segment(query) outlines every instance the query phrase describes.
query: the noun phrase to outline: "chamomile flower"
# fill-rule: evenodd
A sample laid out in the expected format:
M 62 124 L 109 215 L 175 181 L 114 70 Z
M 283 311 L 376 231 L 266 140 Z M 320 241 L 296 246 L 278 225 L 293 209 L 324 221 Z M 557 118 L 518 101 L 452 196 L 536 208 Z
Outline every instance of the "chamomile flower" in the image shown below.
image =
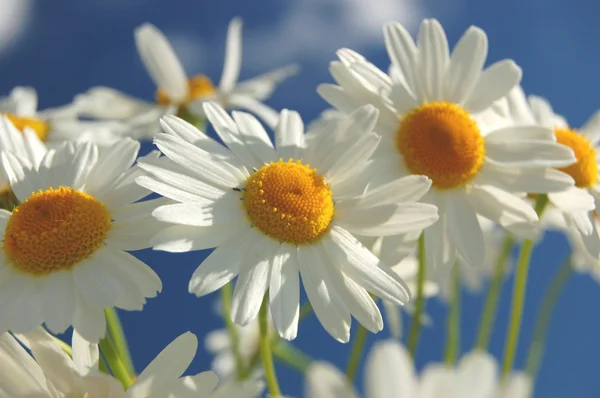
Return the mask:
M 7 333 L 0 334 L 0 356 L 3 360 L 3 371 L 0 375 L 0 391 L 10 397 L 62 398 L 67 397 L 114 398 L 188 397 L 223 398 L 252 398 L 264 388 L 259 381 L 250 381 L 238 386 L 235 390 L 228 386 L 217 387 L 218 378 L 214 373 L 209 371 L 190 376 L 182 376 L 194 358 L 197 348 L 197 340 L 194 334 L 188 332 L 178 337 L 160 352 L 157 356 L 136 379 L 134 383 L 125 391 L 119 381 L 112 377 L 98 371 L 99 353 L 97 345 L 90 343 L 74 332 L 72 341 L 73 359 L 64 353 L 53 337 L 41 329 L 37 329 L 22 335 L 18 335 L 18 339 L 31 350 L 31 357 L 14 337 Z
M 364 385 L 365 389 L 364 398 L 386 398 L 390 397 L 409 398 L 459 397 L 464 398 L 528 398 L 531 390 L 531 380 L 523 373 L 514 373 L 501 382 L 499 375 L 498 366 L 494 358 L 485 352 L 473 352 L 464 356 L 454 368 L 439 364 L 430 364 L 422 371 L 421 375 L 417 375 L 410 355 L 402 345 L 394 341 L 383 341 L 375 344 L 366 360 Z M 347 382 L 346 376 L 327 362 L 315 362 L 308 368 L 305 387 L 305 398 L 355 398 L 359 396 Z
M 576 185 L 564 191 L 548 193 L 549 206 L 542 218 L 555 218 L 553 212 L 557 211 L 565 219 L 557 222 L 563 224 L 565 229 L 580 235 L 576 240 L 582 243 L 591 257 L 600 260 L 600 240 L 594 219 L 593 211 L 600 211 L 600 182 L 598 178 L 599 158 L 597 149 L 600 138 L 600 112 L 595 113 L 586 124 L 579 129 L 571 128 L 563 117 L 554 113 L 551 105 L 543 98 L 535 96 L 526 97 L 521 87 L 517 86 L 510 93 L 497 107 L 497 113 L 508 119 L 510 123 L 517 125 L 530 124 L 537 124 L 553 129 L 558 142 L 572 149 L 577 159 L 576 163 L 553 171 L 557 173 L 562 172 L 572 177 Z M 546 224 L 551 227 L 557 225 L 554 219 Z
M 359 176 L 363 172 L 379 142 L 379 137 L 371 131 L 378 113 L 373 107 L 361 108 L 334 127 L 351 137 L 363 132 L 361 139 L 332 143 L 324 136 L 306 143 L 302 120 L 296 112 L 283 110 L 275 134 L 275 147 L 259 121 L 248 113 L 234 112 L 233 119 L 217 104 L 207 103 L 204 108 L 208 118 L 226 147 L 209 138 L 191 125 L 173 116 L 164 118 L 161 123 L 166 133 L 157 135 L 154 142 L 167 157 L 139 163 L 150 175 L 137 178 L 139 184 L 179 203 L 158 208 L 153 213 L 158 220 L 175 224 L 157 235 L 152 241 L 155 249 L 176 252 L 216 248 L 194 273 L 189 284 L 189 291 L 199 296 L 214 292 L 237 277 L 231 308 L 233 322 L 243 326 L 255 319 L 267 290 L 275 328 L 284 339 L 296 338 L 298 323 L 300 278 L 317 317 L 326 330 L 339 341 L 348 342 L 352 315 L 373 333 L 382 330 L 383 322 L 380 313 L 368 292 L 399 304 L 407 303 L 410 295 L 403 281 L 355 238 L 352 233 L 377 236 L 407 233 L 430 225 L 437 220 L 436 206 L 415 203 L 430 187 L 429 179 L 422 176 L 411 176 L 372 189 L 367 194 Z
M 127 310 L 141 310 L 147 298 L 154 297 L 161 288 L 161 281 L 151 268 L 125 251 L 140 250 L 149 246 L 149 238 L 157 232 L 161 226 L 151 215 L 152 209 L 167 202 L 162 199 L 134 203 L 150 193 L 133 182 L 140 170 L 131 167 L 138 155 L 139 143 L 128 138 L 114 144 L 100 155 L 95 144 L 69 142 L 33 161 L 8 152 L 1 152 L 2 163 L 19 206 L 12 211 L 0 210 L 0 233 L 3 237 L 0 252 L 0 329 L 25 332 L 43 323 L 54 333 L 61 333 L 71 325 L 88 341 L 98 341 L 105 333 L 104 309 L 113 306 Z
M 530 204 L 516 194 L 526 187 L 528 191 L 542 193 L 566 190 L 573 185 L 573 179 L 562 173 L 552 173 L 551 167 L 566 167 L 576 161 L 571 149 L 558 144 L 551 129 L 535 126 L 498 128 L 478 119 L 494 102 L 503 97 L 521 80 L 521 69 L 510 60 L 500 61 L 482 70 L 487 54 L 487 37 L 480 28 L 470 27 L 450 54 L 445 33 L 437 20 L 423 20 L 416 44 L 402 25 L 394 22 L 385 26 L 385 42 L 392 64 L 391 77 L 354 52 L 345 49 L 338 52 L 341 62 L 332 62 L 330 70 L 338 85 L 321 85 L 318 90 L 322 97 L 339 110 L 348 113 L 366 103 L 376 106 L 381 112 L 376 131 L 382 135 L 382 141 L 372 160 L 373 175 L 385 182 L 408 175 L 427 175 L 432 181 L 432 188 L 422 201 L 439 206 L 440 221 L 424 231 L 427 261 L 436 268 L 453 265 L 458 252 L 462 261 L 477 266 L 485 261 L 484 237 L 476 215 L 481 215 L 526 238 L 534 237 L 538 232 L 534 225 L 539 219 Z
M 28 87 L 15 87 L 7 97 L 0 98 L 0 114 L 9 119 L 19 131 L 23 131 L 28 128 L 35 132 L 39 139 L 50 144 L 54 144 L 69 140 L 86 141 L 92 141 L 100 145 L 109 145 L 125 134 L 127 125 L 117 122 L 85 121 L 79 120 L 75 106 L 69 105 L 58 108 L 38 111 L 38 98 L 35 89 Z
M 94 87 L 87 92 L 76 97 L 75 104 L 79 112 L 83 115 L 105 119 L 117 119 L 129 124 L 134 138 L 151 138 L 160 128 L 158 122 L 159 118 L 168 114 L 183 114 L 190 111 L 203 117 L 202 103 L 206 101 L 215 101 L 228 108 L 243 108 L 256 114 L 273 127 L 277 120 L 277 112 L 261 102 L 271 96 L 277 85 L 297 72 L 297 66 L 292 65 L 275 70 L 242 82 L 238 82 L 242 58 L 242 48 L 241 37 L 242 21 L 236 17 L 230 22 L 227 37 L 223 72 L 217 88 L 207 76 L 201 74 L 188 78 L 180 61 L 168 40 L 159 29 L 148 23 L 137 28 L 135 32 L 135 40 L 138 52 L 147 70 L 157 87 L 155 105 L 126 95 L 107 87 Z

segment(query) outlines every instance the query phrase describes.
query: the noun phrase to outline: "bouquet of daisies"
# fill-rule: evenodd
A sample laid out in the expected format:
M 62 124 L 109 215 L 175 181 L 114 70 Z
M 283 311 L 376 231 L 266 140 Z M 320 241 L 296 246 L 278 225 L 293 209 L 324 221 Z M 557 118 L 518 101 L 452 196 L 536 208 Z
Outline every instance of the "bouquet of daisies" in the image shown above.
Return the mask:
M 388 328 L 391 338 L 378 341 L 365 357 L 364 397 L 426 398 L 430 397 L 529 398 L 542 356 L 545 335 L 553 305 L 572 270 L 600 275 L 600 242 L 596 209 L 600 194 L 596 146 L 600 138 L 599 116 L 575 130 L 542 97 L 526 96 L 520 86 L 522 71 L 511 59 L 485 66 L 488 48 L 486 33 L 471 26 L 450 51 L 444 30 L 437 20 L 422 20 L 416 41 L 399 22 L 382 27 L 390 65 L 385 72 L 351 49 L 340 49 L 329 68 L 335 84 L 320 84 L 316 91 L 332 106 L 309 124 L 295 110 L 276 110 L 263 103 L 281 82 L 299 72 L 294 64 L 240 82 L 242 21 L 235 19 L 229 25 L 223 74 L 217 85 L 204 75 L 188 77 L 167 38 L 154 25 L 142 24 L 133 35 L 140 56 L 156 86 L 155 102 L 146 102 L 107 87 L 94 87 L 61 108 L 38 111 L 36 91 L 20 86 L 0 101 L 0 310 L 0 397 L 104 398 L 197 397 L 243 398 L 283 396 L 273 359 L 304 374 L 307 398 L 359 397 L 354 387 L 367 335 Z M 160 297 L 161 277 L 130 252 L 148 248 L 171 253 L 213 250 L 189 277 L 189 293 L 202 297 L 217 291 L 224 327 L 205 336 L 207 348 L 214 355 L 213 370 L 183 377 L 199 345 L 191 331 L 176 338 L 140 373 L 134 367 L 117 311 L 142 311 L 148 298 Z M 564 232 L 573 249 L 551 284 L 540 312 L 525 371 L 513 369 L 524 305 L 528 269 L 533 248 L 548 228 Z M 417 374 L 413 363 L 423 325 L 431 321 L 426 312 L 426 299 L 438 295 L 449 305 L 445 356 Z M 313 315 L 335 342 L 348 343 L 348 362 L 344 372 L 326 361 L 314 361 L 293 344 L 303 318 Z M 461 289 L 480 290 L 489 279 L 476 347 L 459 359 Z M 504 275 L 515 270 L 510 320 L 501 365 L 487 351 Z M 151 140 L 157 149 L 140 158 L 140 141 Z M 411 316 L 407 335 L 402 334 L 400 307 Z M 514 265 L 510 255 L 515 246 L 520 250 Z

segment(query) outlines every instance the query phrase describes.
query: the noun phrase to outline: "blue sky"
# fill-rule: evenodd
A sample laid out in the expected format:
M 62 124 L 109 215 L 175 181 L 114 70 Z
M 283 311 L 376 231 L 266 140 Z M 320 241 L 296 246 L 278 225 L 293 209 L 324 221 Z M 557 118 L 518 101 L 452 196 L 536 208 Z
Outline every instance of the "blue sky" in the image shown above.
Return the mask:
M 269 0 L 208 2 L 188 1 L 169 2 L 156 0 L 4 0 L 0 9 L 0 93 L 7 94 L 15 85 L 31 85 L 39 91 L 41 108 L 66 104 L 76 94 L 94 85 L 107 85 L 146 99 L 152 99 L 154 88 L 135 52 L 132 29 L 144 22 L 153 22 L 168 35 L 184 62 L 188 74 L 203 72 L 217 81 L 222 67 L 224 39 L 228 21 L 236 15 L 244 19 L 244 64 L 241 77 L 245 78 L 295 61 L 302 66 L 302 73 L 283 84 L 268 103 L 276 108 L 297 109 L 308 122 L 327 107 L 315 92 L 316 84 L 330 81 L 327 67 L 339 47 L 355 48 L 383 69 L 388 65 L 381 32 L 382 22 L 399 19 L 414 31 L 421 17 L 437 17 L 444 26 L 452 45 L 469 25 L 477 25 L 487 32 L 490 46 L 488 62 L 511 57 L 525 70 L 522 83 L 526 92 L 547 97 L 558 112 L 566 116 L 573 126 L 583 124 L 589 115 L 600 107 L 600 81 L 597 77 L 600 55 L 597 42 L 600 32 L 597 17 L 600 7 L 590 0 L 569 1 L 565 0 L 509 0 L 498 2 L 467 0 Z M 547 351 L 536 389 L 536 397 L 596 397 L 600 386 L 596 365 L 600 349 L 600 322 L 595 314 L 596 303 L 600 302 L 600 286 L 588 276 L 578 274 L 570 280 L 553 316 Z M 150 300 L 143 312 L 122 314 L 137 367 L 141 370 L 171 339 L 189 329 L 200 337 L 221 325 L 212 308 L 213 296 L 199 299 L 187 294 L 187 283 L 194 269 L 206 256 L 207 252 L 173 255 L 147 250 L 138 255 L 156 270 L 163 280 L 163 292 L 158 298 Z M 534 253 L 522 331 L 522 344 L 515 366 L 522 367 L 538 304 L 558 265 L 567 256 L 568 246 L 564 238 L 550 233 Z M 311 317 L 301 324 L 297 345 L 315 358 L 330 360 L 343 369 L 349 347 L 334 342 Z M 436 324 L 424 332 L 417 360 L 419 368 L 427 361 L 438 360 L 443 352 L 445 309 L 436 299 L 427 304 Z M 475 339 L 483 297 L 465 294 L 463 310 L 463 351 L 468 351 Z M 505 284 L 498 322 L 491 344 L 492 354 L 501 355 L 508 316 L 511 279 Z M 296 374 L 281 367 L 282 386 L 286 394 L 302 397 L 302 378 Z M 208 369 L 211 358 L 201 349 L 189 372 Z M 370 336 L 369 342 L 389 336 L 385 330 L 376 336 Z

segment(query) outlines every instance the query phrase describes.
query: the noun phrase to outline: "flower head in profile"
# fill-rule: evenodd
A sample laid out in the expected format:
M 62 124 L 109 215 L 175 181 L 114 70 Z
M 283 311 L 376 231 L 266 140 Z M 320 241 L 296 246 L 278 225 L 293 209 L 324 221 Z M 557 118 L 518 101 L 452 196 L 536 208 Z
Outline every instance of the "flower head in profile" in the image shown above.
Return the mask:
M 537 231 L 533 224 L 539 220 L 531 205 L 517 194 L 524 191 L 545 193 L 565 190 L 573 185 L 573 179 L 564 174 L 548 172 L 550 167 L 567 167 L 576 160 L 570 148 L 558 144 L 551 129 L 538 126 L 512 126 L 500 129 L 482 117 L 495 102 L 508 94 L 521 78 L 521 69 L 511 60 L 499 61 L 484 69 L 488 46 L 487 37 L 481 29 L 471 26 L 461 38 L 450 55 L 444 28 L 435 20 L 423 20 L 416 43 L 402 25 L 390 22 L 384 29 L 386 47 L 392 63 L 389 75 L 381 71 L 359 54 L 349 50 L 339 50 L 340 61 L 331 63 L 330 70 L 338 85 L 322 84 L 318 90 L 322 97 L 339 110 L 348 114 L 364 104 L 372 104 L 381 112 L 376 131 L 382 135 L 382 141 L 372 160 L 373 175 L 385 182 L 409 175 L 424 175 L 432 179 L 432 187 L 422 200 L 439 206 L 440 220 L 424 232 L 427 260 L 435 268 L 453 265 L 457 252 L 464 262 L 475 266 L 485 261 L 484 237 L 476 215 L 483 216 L 524 237 L 534 237 Z
M 553 108 L 547 100 L 541 97 L 533 96 L 526 97 L 521 87 L 517 85 L 505 99 L 497 104 L 496 113 L 510 125 L 540 125 L 553 129 L 555 135 L 558 142 L 573 149 L 577 162 L 551 171 L 556 174 L 561 173 L 571 176 L 576 185 L 562 191 L 548 193 L 549 206 L 545 209 L 542 219 L 544 226 L 565 231 L 588 252 L 588 256 L 600 262 L 600 241 L 599 232 L 594 221 L 595 215 L 599 210 L 600 193 L 598 144 L 600 140 L 600 111 L 593 115 L 588 122 L 578 129 L 570 127 L 565 118 L 554 113 Z
M 138 52 L 150 76 L 157 87 L 155 104 L 145 102 L 106 87 L 95 87 L 77 97 L 75 103 L 77 110 L 83 115 L 105 119 L 118 119 L 128 124 L 135 138 L 152 137 L 159 129 L 158 121 L 161 116 L 169 114 L 188 116 L 190 112 L 198 117 L 205 117 L 202 104 L 207 101 L 215 101 L 228 108 L 240 108 L 248 110 L 256 114 L 273 127 L 277 120 L 277 112 L 261 102 L 269 98 L 278 84 L 297 72 L 297 66 L 292 65 L 277 69 L 242 82 L 238 82 L 242 59 L 242 41 L 241 37 L 242 21 L 237 17 L 230 22 L 227 37 L 223 72 L 218 86 L 214 85 L 210 78 L 202 74 L 189 78 L 170 43 L 161 31 L 152 24 L 146 23 L 137 28 L 135 32 L 135 40 Z
M 84 121 L 79 119 L 78 113 L 73 105 L 66 105 L 55 109 L 38 110 L 38 95 L 33 87 L 15 87 L 7 97 L 0 97 L 0 114 L 9 120 L 19 131 L 23 132 L 28 129 L 36 134 L 40 140 L 50 145 L 55 145 L 63 141 L 92 141 L 99 145 L 109 145 L 126 134 L 127 125 L 114 121 Z
M 115 143 L 99 155 L 96 144 L 70 142 L 45 153 L 39 147 L 34 157 L 20 157 L 17 153 L 4 151 L 1 155 L 2 165 L 10 183 L 10 187 L 18 204 L 12 211 L 0 210 L 0 233 L 2 237 L 0 255 L 0 329 L 24 333 L 43 323 L 54 333 L 64 332 L 71 325 L 88 341 L 98 341 L 105 333 L 104 309 L 114 306 L 125 310 L 141 310 L 149 297 L 154 297 L 161 288 L 161 281 L 151 268 L 127 252 L 149 247 L 149 238 L 159 230 L 160 225 L 151 215 L 152 209 L 165 202 L 161 199 L 138 202 L 150 192 L 133 182 L 140 170 L 132 167 L 139 151 L 139 142 L 125 139 Z
M 3 371 L 0 375 L 0 390 L 8 397 L 57 398 L 70 397 L 99 398 L 141 398 L 164 397 L 190 398 L 194 397 L 217 398 L 234 398 L 253 397 L 260 393 L 263 388 L 261 382 L 251 381 L 239 384 L 234 388 L 228 385 L 217 387 L 218 378 L 214 373 L 209 371 L 190 376 L 182 376 L 194 358 L 197 348 L 196 336 L 188 332 L 179 336 L 159 353 L 126 391 L 118 380 L 98 371 L 99 353 L 97 345 L 90 343 L 74 332 L 72 340 L 73 360 L 66 354 L 52 336 L 41 329 L 37 329 L 17 336 L 18 340 L 7 332 L 0 335 L 0 355 L 3 359 Z M 32 356 L 19 344 L 19 340 L 31 351 Z
M 375 344 L 366 358 L 364 383 L 365 389 L 364 398 L 382 398 L 395 397 L 418 398 L 448 397 L 473 398 L 526 398 L 530 395 L 531 381 L 525 374 L 517 373 L 510 375 L 505 380 L 500 380 L 497 363 L 492 356 L 484 352 L 474 351 L 464 356 L 454 368 L 441 364 L 428 364 L 420 375 L 416 374 L 412 359 L 406 349 L 396 341 L 380 341 Z M 307 372 L 305 394 L 306 398 L 355 398 L 359 396 L 347 382 L 346 376 L 333 366 L 325 362 L 313 362 Z
M 285 110 L 281 112 L 275 135 L 275 146 L 257 119 L 247 113 L 233 112 L 233 120 L 218 104 L 206 103 L 205 108 L 208 119 L 226 146 L 219 144 L 189 124 L 175 117 L 164 118 L 161 123 L 166 133 L 156 135 L 154 142 L 167 157 L 139 163 L 150 175 L 137 178 L 139 184 L 179 203 L 158 208 L 152 213 L 158 220 L 174 224 L 153 238 L 154 249 L 175 252 L 216 248 L 192 275 L 189 291 L 201 297 L 217 290 L 237 277 L 231 307 L 233 322 L 243 326 L 255 319 L 267 291 L 275 329 L 286 339 L 296 338 L 299 312 L 300 278 L 317 317 L 326 330 L 335 338 L 344 342 L 348 341 L 352 316 L 374 333 L 383 328 L 382 316 L 369 293 L 400 304 L 406 303 L 410 297 L 403 281 L 355 238 L 354 233 L 376 236 L 405 233 L 427 227 L 437 220 L 437 210 L 433 205 L 415 203 L 430 187 L 429 179 L 422 176 L 412 176 L 373 188 L 367 194 L 361 177 L 380 139 L 372 131 L 378 112 L 372 107 L 362 108 L 333 126 L 349 139 L 332 143 L 325 134 L 306 143 L 302 119 L 296 112 Z

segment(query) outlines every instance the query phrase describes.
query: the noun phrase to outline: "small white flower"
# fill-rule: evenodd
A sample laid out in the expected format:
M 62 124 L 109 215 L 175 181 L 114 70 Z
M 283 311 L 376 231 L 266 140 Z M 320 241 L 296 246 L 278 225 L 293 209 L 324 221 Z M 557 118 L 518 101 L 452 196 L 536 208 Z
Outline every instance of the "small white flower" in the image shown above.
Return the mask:
M 367 194 L 360 178 L 379 142 L 379 137 L 371 131 L 379 113 L 372 107 L 362 108 L 336 125 L 334 129 L 349 138 L 344 141 L 331 141 L 326 133 L 306 143 L 302 119 L 295 111 L 282 110 L 275 134 L 275 147 L 259 121 L 248 113 L 233 112 L 233 120 L 218 104 L 206 103 L 205 108 L 208 119 L 227 147 L 223 146 L 180 119 L 170 116 L 161 121 L 166 134 L 156 135 L 154 142 L 167 157 L 139 163 L 150 175 L 137 178 L 139 184 L 180 203 L 157 208 L 153 214 L 159 220 L 175 224 L 153 238 L 154 249 L 175 252 L 217 248 L 194 272 L 189 285 L 189 291 L 201 297 L 217 290 L 238 276 L 232 302 L 232 317 L 235 324 L 246 325 L 256 318 L 265 292 L 269 292 L 270 307 L 275 328 L 284 339 L 296 338 L 298 323 L 300 278 L 317 317 L 326 330 L 339 341 L 348 342 L 352 315 L 369 330 L 376 332 L 382 329 L 383 323 L 379 310 L 368 292 L 399 304 L 407 303 L 409 292 L 401 279 L 358 241 L 353 234 L 378 236 L 405 233 L 424 228 L 437 220 L 436 206 L 415 203 L 429 188 L 430 180 L 422 176 L 411 176 L 371 189 Z
M 574 164 L 551 171 L 555 173 L 561 172 L 566 173 L 574 179 L 576 185 L 567 190 L 547 193 L 550 205 L 543 215 L 542 220 L 547 226 L 569 231 L 568 234 L 579 234 L 574 239 L 583 244 L 591 257 L 600 261 L 600 240 L 594 217 L 593 211 L 600 210 L 600 193 L 598 144 L 600 140 L 600 112 L 595 113 L 586 124 L 579 129 L 570 128 L 566 120 L 561 116 L 554 113 L 552 107 L 545 99 L 535 96 L 526 97 L 521 87 L 516 86 L 506 98 L 497 105 L 497 113 L 507 119 L 509 124 L 518 125 L 541 125 L 553 129 L 559 143 L 569 147 L 574 151 L 577 160 Z
M 166 347 L 157 356 L 136 379 L 134 383 L 125 391 L 119 381 L 112 377 L 98 371 L 99 352 L 97 345 L 88 342 L 74 332 L 72 341 L 73 359 L 64 353 L 53 337 L 41 329 L 37 329 L 17 337 L 31 350 L 31 357 L 14 337 L 7 333 L 0 334 L 0 355 L 3 361 L 0 376 L 0 391 L 8 397 L 55 398 L 72 397 L 95 398 L 142 398 L 163 397 L 192 398 L 198 397 L 215 398 L 253 398 L 263 390 L 262 382 L 252 381 L 234 386 L 226 385 L 217 388 L 218 378 L 213 372 L 208 371 L 192 376 L 182 376 L 194 358 L 197 348 L 196 336 L 188 332 L 178 337 Z
M 31 151 L 32 156 L 21 157 L 19 151 L 1 153 L 2 165 L 9 180 L 12 192 L 19 204 L 12 212 L 0 209 L 0 233 L 3 237 L 0 252 L 0 331 L 26 332 L 43 323 L 54 333 L 61 333 L 71 325 L 89 341 L 98 341 L 105 333 L 104 309 L 113 306 L 128 310 L 141 310 L 149 297 L 154 297 L 161 288 L 161 281 L 151 268 L 127 252 L 149 247 L 149 240 L 162 226 L 150 215 L 153 209 L 166 202 L 162 199 L 136 202 L 151 193 L 133 182 L 141 170 L 131 167 L 135 161 L 139 150 L 139 142 L 124 138 L 99 155 L 95 144 L 70 142 L 48 152 L 42 147 Z M 1 129 L 9 124 L 3 122 L 0 126 L 0 137 L 9 133 Z
M 297 66 L 293 65 L 274 70 L 242 82 L 238 82 L 242 59 L 242 46 L 241 39 L 242 20 L 236 17 L 230 22 L 228 30 L 223 71 L 219 85 L 215 87 L 210 79 L 202 74 L 188 79 L 181 63 L 168 40 L 159 29 L 147 22 L 135 30 L 135 42 L 140 56 L 157 88 L 156 105 L 126 95 L 107 87 L 94 87 L 87 92 L 76 97 L 75 105 L 80 114 L 103 119 L 115 119 L 128 123 L 134 138 L 151 138 L 159 129 L 158 121 L 160 117 L 185 111 L 191 111 L 202 117 L 204 116 L 202 104 L 207 101 L 215 101 L 228 108 L 243 108 L 256 114 L 272 127 L 277 122 L 277 112 L 263 103 L 272 93 L 278 84 L 297 72 Z
M 69 105 L 59 108 L 49 109 L 42 111 L 38 111 L 38 98 L 35 89 L 28 87 L 14 87 L 9 96 L 0 98 L 0 114 L 9 119 L 18 130 L 23 131 L 27 128 L 31 129 L 42 141 L 53 145 L 60 142 L 73 140 L 78 141 L 92 141 L 100 145 L 109 145 L 121 137 L 126 133 L 127 125 L 114 121 L 83 121 L 78 119 L 77 111 L 73 105 Z
M 528 398 L 532 384 L 526 374 L 514 373 L 501 382 L 498 372 L 498 366 L 494 358 L 485 352 L 473 352 L 464 356 L 454 368 L 439 364 L 430 364 L 423 371 L 420 376 L 416 374 L 411 357 L 404 347 L 396 341 L 380 341 L 375 344 L 367 358 L 365 368 L 365 398 L 433 398 L 441 397 L 464 398 Z M 327 362 L 313 362 L 307 372 L 305 398 L 355 398 L 359 396 L 347 382 L 345 375 Z
M 543 193 L 566 190 L 573 185 L 573 180 L 563 173 L 553 173 L 551 167 L 566 167 L 576 160 L 570 148 L 557 144 L 552 129 L 536 126 L 498 128 L 486 119 L 479 119 L 496 101 L 504 97 L 521 79 L 521 70 L 512 60 L 503 60 L 483 69 L 487 53 L 487 36 L 480 28 L 469 27 L 450 54 L 444 29 L 436 20 L 423 20 L 416 44 L 403 26 L 397 23 L 387 24 L 384 29 L 386 46 L 392 63 L 390 75 L 384 73 L 355 52 L 344 49 L 338 52 L 341 61 L 331 63 L 330 70 L 338 85 L 320 85 L 318 90 L 322 97 L 339 110 L 348 113 L 365 104 L 373 104 L 381 113 L 375 130 L 382 135 L 382 142 L 374 156 L 372 166 L 374 176 L 386 182 L 409 175 L 425 175 L 432 179 L 432 188 L 422 200 L 439 206 L 440 220 L 424 231 L 427 260 L 434 268 L 451 267 L 458 253 L 462 262 L 475 266 L 482 264 L 486 257 L 484 237 L 476 215 L 482 215 L 523 238 L 534 238 L 537 234 L 537 215 L 530 205 L 516 194 L 524 191 Z

